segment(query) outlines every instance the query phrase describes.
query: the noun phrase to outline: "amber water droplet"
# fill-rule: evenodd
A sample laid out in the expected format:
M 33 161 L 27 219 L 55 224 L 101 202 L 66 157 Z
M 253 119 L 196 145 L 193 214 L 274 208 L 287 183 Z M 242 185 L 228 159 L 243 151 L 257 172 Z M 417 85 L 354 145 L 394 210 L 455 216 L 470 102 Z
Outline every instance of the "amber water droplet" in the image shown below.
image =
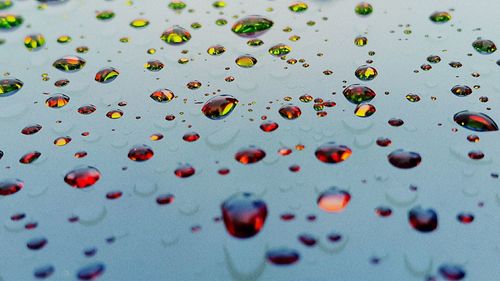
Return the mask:
M 162 195 L 158 195 L 156 199 L 157 204 L 162 205 L 167 205 L 173 203 L 175 198 L 174 195 L 170 194 L 160 194 Z
M 67 136 L 63 137 L 59 137 L 55 139 L 53 143 L 57 146 L 64 146 L 71 142 L 71 137 Z
M 42 128 L 42 126 L 38 124 L 32 124 L 34 125 L 29 125 L 25 127 L 21 130 L 21 133 L 25 135 L 30 135 L 38 133 Z
M 191 176 L 195 174 L 195 168 L 189 164 L 183 164 L 176 168 L 176 170 L 174 172 L 175 175 L 180 178 L 186 178 Z
M 317 159 L 324 163 L 333 164 L 339 163 L 344 161 L 348 159 L 352 154 L 352 150 L 348 147 L 344 145 L 339 145 L 333 142 L 329 142 L 318 147 L 315 152 L 315 155 Z
M 86 62 L 84 59 L 77 56 L 66 56 L 56 60 L 53 64 L 53 66 L 58 69 L 65 72 L 76 72 L 80 70 L 85 66 Z
M 37 151 L 33 151 L 25 154 L 19 159 L 19 162 L 23 164 L 30 164 L 37 160 L 41 155 L 41 153 Z
M 89 187 L 93 185 L 100 179 L 101 175 L 98 169 L 91 166 L 79 166 L 69 172 L 65 175 L 64 180 L 67 184 L 75 188 L 85 188 Z
M 260 232 L 264 225 L 267 217 L 268 212 L 266 203 L 251 193 L 237 193 L 225 200 L 221 205 L 221 209 L 224 223 L 227 231 L 231 236 L 242 239 L 253 237 Z
M 273 121 L 265 121 L 267 122 L 263 122 L 260 126 L 260 129 L 265 132 L 271 132 L 275 131 L 279 127 L 278 123 L 277 123 Z
M 392 209 L 388 207 L 384 206 L 380 206 L 375 209 L 376 214 L 381 217 L 387 217 L 391 215 L 392 213 Z
M 97 72 L 95 76 L 95 81 L 102 83 L 109 83 L 113 81 L 118 77 L 119 73 L 119 71 L 112 67 L 106 67 Z
M 438 216 L 436 212 L 432 209 L 424 209 L 418 206 L 411 209 L 408 214 L 408 219 L 411 226 L 417 231 L 426 233 L 434 231 L 438 226 Z
M 324 211 L 329 212 L 342 212 L 348 204 L 351 198 L 351 196 L 349 192 L 340 189 L 336 187 L 332 187 L 320 193 L 317 201 L 318 207 Z
M 190 40 L 191 38 L 191 34 L 185 29 L 179 26 L 173 26 L 162 33 L 161 37 L 161 40 L 170 45 L 178 45 L 183 44 Z
M 209 99 L 204 105 L 201 110 L 204 115 L 210 119 L 214 120 L 218 120 L 223 119 L 229 115 L 235 108 L 239 101 L 231 95 L 222 95 Z
M 462 97 L 468 96 L 468 95 L 472 94 L 472 89 L 469 87 L 465 85 L 455 85 L 451 90 L 452 93 L 457 96 Z
M 236 64 L 241 67 L 246 68 L 250 68 L 257 64 L 257 59 L 254 57 L 250 55 L 244 55 L 239 57 L 235 60 L 235 62 Z
M 378 74 L 377 70 L 373 67 L 366 65 L 365 65 L 358 67 L 355 71 L 355 76 L 359 79 L 363 81 L 369 81 L 374 79 Z
M 17 79 L 4 79 L 0 80 L 0 97 L 5 97 L 13 95 L 19 91 L 23 86 L 24 84 L 21 80 Z
M 285 248 L 278 248 L 274 249 L 271 249 L 266 252 L 266 257 L 267 259 L 271 264 L 280 266 L 291 265 L 299 261 L 300 257 L 300 256 L 299 252 L 293 249 Z
M 226 50 L 226 48 L 224 46 L 220 45 L 213 45 L 207 49 L 207 53 L 213 56 L 218 56 L 223 54 Z
M 355 109 L 354 112 L 354 113 L 356 116 L 364 118 L 369 117 L 375 113 L 376 111 L 376 109 L 374 105 L 373 105 L 365 103 L 362 104 L 358 104 Z
M 146 161 L 152 158 L 154 154 L 153 149 L 150 147 L 144 144 L 140 145 L 137 145 L 131 148 L 128 153 L 128 158 L 133 161 L 140 162 Z
M 353 84 L 344 89 L 343 94 L 346 98 L 346 99 L 352 103 L 357 104 L 358 104 L 371 101 L 376 95 L 376 94 L 371 88 L 357 84 Z
M 116 109 L 117 110 L 112 110 L 106 113 L 106 116 L 111 119 L 118 119 L 122 117 L 124 113 L 120 110 Z
M 170 101 L 175 97 L 174 93 L 171 90 L 167 89 L 159 89 L 155 91 L 150 95 L 151 99 L 160 103 L 165 103 Z
M 250 147 L 239 150 L 235 155 L 235 159 L 239 162 L 246 165 L 256 163 L 263 159 L 266 155 L 265 151 L 261 149 L 256 147 L 250 146 Z
M 239 20 L 233 25 L 231 30 L 236 34 L 242 37 L 256 37 L 264 33 L 272 27 L 274 23 L 270 20 L 262 16 L 256 15 L 252 15 L 243 18 Z
M 284 118 L 289 120 L 293 120 L 299 118 L 302 113 L 300 107 L 296 106 L 292 104 L 288 104 L 283 106 L 279 109 L 279 114 Z
M 388 155 L 388 159 L 391 164 L 396 167 L 402 169 L 408 169 L 413 168 L 417 166 L 421 163 L 422 159 L 420 155 L 417 153 L 400 149 L 392 152 Z
M 446 280 L 455 281 L 464 279 L 466 275 L 466 273 L 462 266 L 455 264 L 442 264 L 438 269 L 439 274 Z
M 481 113 L 464 110 L 464 111 L 459 112 L 454 115 L 454 121 L 461 126 L 470 130 L 482 132 L 493 131 L 498 131 L 498 126 L 487 114 Z
M 61 94 L 55 94 L 51 96 L 45 101 L 46 106 L 50 107 L 51 108 L 59 108 L 63 107 L 68 104 L 70 99 L 67 95 Z
M 97 262 L 90 264 L 83 267 L 78 270 L 77 275 L 76 275 L 79 280 L 86 280 L 84 281 L 90 280 L 94 280 L 101 276 L 104 273 L 105 269 L 105 265 L 102 263 Z
M 6 196 L 14 194 L 21 190 L 24 186 L 24 182 L 18 179 L 2 179 L 4 180 L 0 180 L 0 196 Z

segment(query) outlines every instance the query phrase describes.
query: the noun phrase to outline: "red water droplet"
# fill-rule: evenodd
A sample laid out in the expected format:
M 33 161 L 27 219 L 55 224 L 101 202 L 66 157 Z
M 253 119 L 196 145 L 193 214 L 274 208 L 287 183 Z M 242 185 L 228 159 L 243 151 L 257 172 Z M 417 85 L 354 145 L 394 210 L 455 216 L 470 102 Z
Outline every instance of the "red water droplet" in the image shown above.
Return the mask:
M 137 145 L 131 148 L 128 153 L 128 158 L 133 161 L 140 162 L 146 161 L 152 158 L 154 154 L 152 148 L 144 144 L 140 145 Z
M 235 159 L 239 162 L 246 165 L 247 164 L 252 164 L 258 162 L 263 159 L 266 155 L 266 154 L 263 150 L 256 147 L 250 146 L 250 147 L 242 149 L 235 154 Z
M 199 134 L 194 132 L 189 132 L 191 133 L 187 133 L 183 136 L 183 140 L 187 142 L 193 142 L 197 141 L 200 137 L 200 135 Z
M 279 113 L 283 118 L 291 120 L 298 118 L 301 114 L 302 113 L 300 107 L 290 104 L 282 106 L 279 110 Z
M 292 149 L 286 147 L 282 147 L 284 148 L 280 148 L 278 151 L 278 155 L 279 154 L 283 156 L 286 156 L 291 154 L 292 153 Z
M 419 154 L 415 152 L 407 151 L 400 149 L 401 150 L 396 150 L 392 152 L 388 155 L 388 159 L 391 164 L 396 167 L 402 169 L 408 169 L 413 168 L 417 166 L 421 163 L 422 159 L 420 155 Z
M 83 151 L 79 151 L 75 153 L 74 156 L 76 158 L 83 158 L 87 156 L 87 152 Z
M 436 212 L 432 209 L 424 209 L 420 207 L 414 207 L 409 211 L 408 216 L 409 222 L 412 227 L 416 230 L 425 233 L 434 231 L 438 226 L 438 217 Z
M 99 171 L 95 168 L 90 166 L 80 166 L 69 172 L 65 175 L 64 180 L 67 184 L 73 187 L 78 188 L 86 188 L 95 184 L 99 180 L 101 175 Z
M 220 95 L 209 100 L 205 103 L 201 110 L 204 115 L 210 119 L 215 120 L 219 120 L 224 118 L 228 116 L 234 109 L 238 103 L 237 99 L 230 95 Z
M 392 209 L 388 207 L 382 206 L 375 208 L 375 210 L 376 214 L 381 217 L 387 217 L 391 215 L 392 213 Z
M 37 160 L 41 155 L 41 153 L 37 151 L 32 151 L 34 152 L 29 152 L 22 156 L 19 160 L 20 163 L 25 164 L 30 164 Z
M 304 245 L 308 247 L 310 247 L 314 246 L 317 242 L 317 241 L 316 237 L 310 234 L 301 234 L 300 236 L 299 234 L 298 240 Z
M 458 221 L 463 224 L 469 224 L 473 222 L 475 218 L 473 214 L 471 213 L 461 213 L 457 215 L 457 217 Z
M 180 178 L 186 178 L 191 176 L 195 174 L 195 168 L 192 166 L 188 164 L 182 164 L 184 165 L 180 165 L 174 172 L 175 175 Z
M 388 122 L 388 124 L 394 127 L 398 127 L 403 125 L 404 123 L 405 122 L 401 119 L 395 118 L 391 118 Z
M 279 127 L 278 123 L 277 123 L 273 121 L 265 121 L 267 122 L 263 122 L 260 126 L 260 129 L 265 132 L 271 132 L 275 131 Z
M 77 112 L 83 115 L 88 115 L 94 113 L 96 111 L 96 107 L 94 105 L 88 104 L 90 105 L 84 105 L 78 108 Z
M 218 170 L 218 173 L 221 175 L 228 175 L 230 172 L 231 171 L 227 168 L 222 168 Z
M 92 264 L 85 266 L 78 270 L 77 274 L 77 278 L 80 280 L 94 280 L 103 274 L 105 270 L 105 268 L 104 264 L 97 262 Z
M 268 211 L 266 203 L 251 193 L 237 193 L 224 201 L 221 205 L 222 216 L 227 230 L 229 234 L 237 238 L 249 238 L 254 236 L 261 231 L 265 223 Z
M 70 99 L 67 95 L 61 94 L 54 94 L 45 101 L 45 103 L 48 107 L 53 108 L 59 108 L 63 107 L 68 104 Z
M 120 191 L 111 191 L 106 194 L 106 198 L 110 200 L 113 200 L 121 198 L 123 193 Z
M 484 154 L 482 151 L 477 150 L 473 150 L 468 153 L 468 156 L 470 159 L 477 160 L 483 159 L 485 155 Z
M 299 253 L 295 250 L 286 248 L 278 248 L 276 249 L 272 249 L 267 251 L 266 253 L 266 257 L 269 262 L 275 265 L 290 265 L 295 263 L 298 262 L 298 261 L 300 257 Z
M 290 221 L 294 219 L 295 217 L 295 215 L 291 213 L 285 213 L 280 216 L 283 221 Z
M 316 158 L 322 162 L 327 163 L 333 164 L 342 162 L 349 158 L 352 154 L 352 150 L 348 147 L 344 145 L 338 145 L 333 142 L 329 142 L 320 146 L 315 152 Z
M 459 265 L 453 264 L 444 264 L 440 266 L 438 270 L 440 274 L 444 279 L 453 281 L 465 279 L 466 273 L 463 268 Z
M 468 135 L 467 138 L 468 141 L 471 142 L 476 143 L 480 141 L 480 140 L 479 136 L 475 135 Z
M 392 141 L 390 139 L 383 137 L 381 137 L 376 140 L 377 145 L 381 146 L 382 147 L 386 147 L 392 144 Z
M 24 186 L 24 182 L 18 179 L 5 179 L 0 181 L 0 195 L 2 196 L 6 196 L 14 194 L 21 190 Z
M 170 204 L 174 201 L 174 195 L 170 194 L 160 194 L 162 195 L 158 195 L 158 197 L 156 199 L 157 204 L 161 205 L 165 205 Z
M 39 132 L 42 128 L 42 126 L 38 124 L 34 124 L 24 127 L 21 131 L 21 133 L 25 135 L 31 135 Z
M 319 208 L 327 212 L 342 212 L 348 204 L 351 198 L 351 196 L 347 191 L 339 189 L 335 187 L 331 187 L 320 194 L 317 200 L 317 205 L 318 203 Z
M 289 168 L 290 171 L 295 173 L 300 171 L 301 167 L 298 165 L 291 165 Z
M 10 217 L 12 221 L 19 221 L 25 218 L 26 216 L 26 214 L 24 213 L 17 213 L 15 214 L 14 214 Z

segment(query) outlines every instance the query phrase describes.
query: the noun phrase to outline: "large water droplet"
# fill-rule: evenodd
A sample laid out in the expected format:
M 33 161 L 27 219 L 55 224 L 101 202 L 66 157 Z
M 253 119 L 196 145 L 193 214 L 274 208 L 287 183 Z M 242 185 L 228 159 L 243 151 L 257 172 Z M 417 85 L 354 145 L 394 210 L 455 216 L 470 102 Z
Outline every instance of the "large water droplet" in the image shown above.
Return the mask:
M 86 188 L 91 186 L 95 184 L 101 177 L 101 173 L 95 168 L 91 166 L 80 166 L 65 174 L 64 181 L 69 185 L 76 188 Z
M 17 79 L 2 79 L 4 80 L 0 80 L 0 97 L 5 97 L 10 96 L 18 92 L 23 86 L 23 82 Z
M 85 66 L 86 62 L 84 59 L 77 56 L 66 56 L 56 60 L 53 64 L 53 66 L 58 69 L 65 72 L 76 72 L 80 70 Z
M 408 214 L 408 219 L 411 226 L 416 230 L 420 232 L 424 232 L 425 233 L 434 231 L 438 226 L 438 217 L 436 212 L 432 209 L 424 209 L 419 206 L 411 209 Z
M 179 26 L 174 26 L 164 31 L 166 32 L 163 32 L 160 38 L 166 43 L 172 45 L 176 45 L 183 44 L 190 40 L 191 38 L 191 34 L 185 29 Z
M 2 196 L 6 196 L 14 194 L 21 190 L 24 186 L 24 182 L 18 179 L 4 179 L 0 181 L 0 195 Z
M 317 200 L 317 203 L 320 209 L 327 212 L 342 212 L 348 204 L 351 198 L 349 192 L 340 189 L 336 187 L 331 187 L 320 194 Z
M 210 99 L 204 105 L 201 110 L 204 115 L 210 119 L 215 120 L 219 120 L 224 118 L 228 116 L 234 109 L 238 103 L 237 99 L 230 95 L 221 95 Z
M 266 155 L 265 151 L 261 149 L 256 147 L 250 146 L 250 147 L 239 150 L 235 155 L 235 159 L 239 162 L 246 165 L 247 164 L 252 164 L 258 162 L 263 159 Z
M 237 238 L 249 238 L 254 236 L 262 230 L 268 213 L 266 203 L 251 193 L 237 193 L 224 201 L 221 206 L 224 223 L 229 234 Z
M 392 152 L 388 155 L 388 159 L 390 163 L 394 166 L 398 168 L 404 169 L 408 169 L 413 168 L 419 165 L 422 160 L 421 156 L 417 153 L 416 152 L 406 151 L 402 149 L 400 149 Z
M 329 142 L 320 146 L 316 149 L 315 154 L 316 158 L 322 162 L 332 164 L 340 163 L 348 159 L 352 155 L 352 150 L 348 147 L 344 145 L 339 145 L 333 142 Z
M 498 126 L 487 114 L 481 113 L 464 110 L 464 111 L 459 112 L 454 115 L 454 121 L 461 126 L 474 131 L 484 132 L 489 131 L 498 131 Z
M 236 34 L 242 37 L 256 37 L 264 33 L 273 26 L 273 22 L 265 17 L 257 15 L 252 15 L 243 18 L 239 20 L 233 25 L 231 30 Z
M 347 100 L 351 102 L 351 103 L 358 104 L 371 101 L 376 95 L 376 94 L 371 88 L 357 84 L 353 84 L 344 89 L 343 93 Z

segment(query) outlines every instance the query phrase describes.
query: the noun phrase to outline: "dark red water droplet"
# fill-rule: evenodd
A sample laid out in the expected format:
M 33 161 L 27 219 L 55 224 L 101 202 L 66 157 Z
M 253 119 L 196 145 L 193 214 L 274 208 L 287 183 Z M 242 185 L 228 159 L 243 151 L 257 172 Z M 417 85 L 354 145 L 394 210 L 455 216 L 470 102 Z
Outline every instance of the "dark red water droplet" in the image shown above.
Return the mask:
M 382 147 L 386 147 L 390 145 L 391 145 L 392 141 L 390 139 L 383 137 L 381 137 L 376 140 L 377 145 L 381 146 Z
M 266 203 L 251 193 L 237 193 L 224 201 L 221 205 L 221 209 L 225 227 L 230 235 L 237 238 L 249 238 L 254 236 L 261 231 L 265 223 L 268 211 Z
M 34 270 L 34 276 L 39 279 L 45 279 L 51 276 L 55 271 L 55 270 L 54 266 L 50 265 L 44 265 L 46 266 L 39 267 Z
M 387 217 L 391 215 L 392 213 L 392 209 L 388 207 L 382 206 L 375 208 L 375 210 L 376 214 L 381 217 Z
M 464 224 L 468 224 L 473 222 L 475 218 L 473 214 L 471 213 L 461 213 L 457 215 L 457 218 L 459 222 Z
M 182 164 L 184 165 L 180 165 L 174 172 L 175 175 L 180 178 L 186 178 L 191 176 L 195 174 L 195 168 L 192 166 L 188 164 Z
M 21 133 L 25 135 L 31 135 L 39 132 L 42 128 L 42 126 L 38 124 L 34 124 L 24 127 L 21 131 Z
M 300 117 L 301 113 L 302 113 L 300 107 L 290 104 L 282 106 L 279 110 L 279 113 L 283 118 L 291 120 L 296 119 L 299 117 Z
M 328 233 L 327 238 L 328 240 L 333 243 L 337 243 L 341 241 L 343 237 L 342 236 L 341 234 L 336 232 L 333 232 L 329 234 Z
M 453 280 L 453 281 L 457 280 L 461 280 L 465 278 L 466 274 L 465 270 L 459 265 L 453 264 L 444 264 L 440 266 L 438 270 L 441 276 L 446 280 Z
M 227 168 L 222 168 L 218 170 L 218 172 L 219 174 L 225 176 L 223 175 L 228 175 L 230 172 L 231 171 Z
M 173 194 L 160 194 L 162 195 L 158 195 L 158 197 L 156 199 L 157 204 L 162 205 L 167 205 L 173 203 L 174 199 L 175 198 Z
M 69 185 L 76 188 L 86 188 L 95 184 L 99 180 L 101 175 L 99 171 L 95 168 L 90 166 L 80 166 L 65 174 L 64 181 Z
M 22 156 L 19 160 L 20 163 L 25 164 L 30 164 L 37 160 L 41 155 L 41 153 L 37 151 L 32 151 L 34 152 L 29 152 Z
M 0 181 L 0 195 L 2 196 L 6 196 L 14 194 L 21 190 L 24 186 L 24 182 L 18 179 L 5 179 Z
M 26 214 L 24 213 L 17 213 L 15 214 L 14 214 L 10 217 L 12 221 L 19 221 L 25 218 L 26 216 Z
M 295 217 L 295 215 L 291 213 L 285 213 L 280 216 L 283 221 L 290 221 L 294 219 Z
M 271 121 L 265 121 L 267 122 L 263 122 L 260 126 L 260 129 L 265 132 L 271 132 L 275 131 L 279 127 L 278 123 Z
M 438 216 L 436 212 L 432 209 L 424 209 L 421 207 L 414 207 L 409 211 L 408 215 L 409 223 L 415 230 L 426 233 L 434 231 L 438 226 Z
M 483 159 L 485 155 L 484 154 L 482 151 L 477 150 L 473 150 L 468 153 L 468 156 L 470 159 L 477 160 Z
M 128 158 L 133 161 L 140 162 L 146 161 L 152 158 L 154 154 L 152 148 L 144 144 L 140 145 L 137 145 L 131 148 L 128 153 Z
M 120 191 L 111 191 L 106 194 L 106 198 L 110 200 L 114 200 L 117 199 L 121 197 L 123 193 Z
M 317 205 L 318 203 L 319 208 L 327 212 L 342 212 L 348 204 L 351 198 L 350 193 L 346 191 L 335 187 L 331 187 L 320 194 L 317 200 Z
M 317 240 L 315 236 L 310 234 L 305 234 L 307 233 L 299 235 L 298 240 L 304 245 L 308 247 L 310 247 L 314 246 L 317 242 Z
M 88 104 L 89 105 L 84 105 L 78 108 L 77 112 L 83 115 L 88 115 L 94 113 L 96 111 L 96 107 L 94 105 Z
M 105 270 L 105 268 L 104 264 L 97 262 L 96 262 L 83 267 L 77 271 L 77 278 L 80 280 L 94 280 L 103 274 Z
M 333 142 L 329 142 L 320 146 L 315 152 L 316 158 L 322 162 L 326 163 L 333 164 L 339 163 L 344 161 L 350 157 L 353 151 L 348 147 L 344 145 L 338 145 Z
M 235 159 L 239 162 L 246 165 L 247 164 L 252 164 L 258 162 L 263 159 L 266 155 L 266 154 L 263 150 L 256 147 L 250 146 L 250 147 L 242 149 L 235 154 Z
M 28 241 L 27 244 L 28 249 L 33 250 L 39 250 L 43 248 L 47 243 L 48 242 L 46 238 L 42 237 L 37 237 Z
M 187 142 L 193 142 L 197 141 L 200 137 L 200 135 L 199 134 L 194 132 L 189 132 L 191 133 L 187 133 L 183 136 L 183 140 Z
M 289 168 L 290 171 L 295 173 L 300 171 L 301 167 L 298 165 L 291 165 Z
M 287 248 L 278 248 L 276 249 L 272 249 L 267 251 L 266 254 L 267 261 L 268 260 L 271 264 L 283 266 L 284 265 L 290 265 L 296 263 L 300 258 L 300 254 L 295 250 Z
M 405 122 L 401 119 L 395 118 L 391 118 L 388 122 L 388 124 L 394 127 L 398 127 L 403 125 L 404 123 Z
M 25 224 L 25 229 L 30 230 L 35 229 L 38 225 L 38 223 L 36 222 L 30 222 Z
M 402 169 L 408 169 L 413 168 L 417 166 L 421 163 L 422 159 L 420 155 L 419 154 L 415 152 L 407 151 L 400 149 L 401 150 L 396 150 L 392 152 L 388 155 L 388 159 L 391 164 L 396 167 Z

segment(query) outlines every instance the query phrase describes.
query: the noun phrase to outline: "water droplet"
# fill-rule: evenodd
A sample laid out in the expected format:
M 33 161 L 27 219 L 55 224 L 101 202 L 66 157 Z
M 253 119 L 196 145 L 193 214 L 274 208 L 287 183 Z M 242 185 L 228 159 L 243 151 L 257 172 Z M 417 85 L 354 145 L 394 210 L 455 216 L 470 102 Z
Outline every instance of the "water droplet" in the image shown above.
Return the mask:
M 317 241 L 317 238 L 313 235 L 305 233 L 299 235 L 298 240 L 304 245 L 308 247 L 312 247 L 312 246 L 316 245 Z
M 391 164 L 395 167 L 402 169 L 408 169 L 413 168 L 417 166 L 421 163 L 422 159 L 420 155 L 417 153 L 400 149 L 392 152 L 388 155 L 388 159 Z
M 278 123 L 277 123 L 273 121 L 265 121 L 267 122 L 263 122 L 260 126 L 260 129 L 265 132 L 271 132 L 275 131 L 279 127 Z
M 250 146 L 250 147 L 239 150 L 235 155 L 235 159 L 239 162 L 246 165 L 256 163 L 263 159 L 266 155 L 265 151 L 261 149 L 256 147 Z
M 298 251 L 292 249 L 286 248 L 278 248 L 274 249 L 271 249 L 266 252 L 266 257 L 269 262 L 275 265 L 283 266 L 286 265 L 290 265 L 295 263 L 299 261 L 300 257 L 300 255 Z
M 252 237 L 259 233 L 264 226 L 268 211 L 266 203 L 251 193 L 237 193 L 224 201 L 221 205 L 221 209 L 224 223 L 229 234 L 234 237 L 243 239 Z
M 195 168 L 189 164 L 183 164 L 176 168 L 176 170 L 174 172 L 175 175 L 180 178 L 186 178 L 191 176 L 195 174 Z
M 285 44 L 281 44 L 281 43 L 271 47 L 268 51 L 271 55 L 279 57 L 286 55 L 291 52 L 291 47 Z
M 221 95 L 212 98 L 205 103 L 201 110 L 204 115 L 210 119 L 215 120 L 220 120 L 226 118 L 234 109 L 238 103 L 237 99 L 230 95 Z
M 22 17 L 17 15 L 11 14 L 3 14 L 1 15 L 0 16 L 0 30 L 6 30 L 13 29 L 21 25 L 23 22 L 24 21 Z
M 187 5 L 183 2 L 179 0 L 174 0 L 169 3 L 168 7 L 173 10 L 180 10 L 184 9 Z
M 484 39 L 478 39 L 472 43 L 473 48 L 478 52 L 482 54 L 490 54 L 494 53 L 497 49 L 497 48 L 493 41 Z
M 41 155 L 41 153 L 37 151 L 31 151 L 33 152 L 29 152 L 22 156 L 19 160 L 20 163 L 25 164 L 30 164 L 37 160 Z
M 160 103 L 166 103 L 172 100 L 175 96 L 173 92 L 171 90 L 167 89 L 159 89 L 155 91 L 149 96 L 154 100 Z
M 235 62 L 236 64 L 241 67 L 246 68 L 250 68 L 257 64 L 257 59 L 254 57 L 250 55 L 244 55 L 239 57 L 235 60 Z
M 483 159 L 485 155 L 484 154 L 482 151 L 477 150 L 473 150 L 468 153 L 468 157 L 473 160 L 478 160 Z
M 460 213 L 457 215 L 457 219 L 460 223 L 465 224 L 469 224 L 473 222 L 475 217 L 474 216 L 472 213 L 467 213 L 463 212 L 465 213 Z
M 367 65 L 363 65 L 363 66 L 358 67 L 355 72 L 355 76 L 359 79 L 363 81 L 369 81 L 374 79 L 378 74 L 377 70 L 373 67 Z
M 112 110 L 106 113 L 106 116 L 111 119 L 117 119 L 121 118 L 124 114 L 121 110 L 115 109 L 117 110 Z
M 96 14 L 96 18 L 103 21 L 112 19 L 115 15 L 116 14 L 112 11 L 110 10 L 107 10 L 99 12 Z
M 317 200 L 318 207 L 324 211 L 329 212 L 342 212 L 348 204 L 351 198 L 349 192 L 340 189 L 336 187 L 331 187 L 323 192 L 322 191 Z
M 94 105 L 88 104 L 89 105 L 84 105 L 78 108 L 77 112 L 83 115 L 86 115 L 91 114 L 96 111 L 96 107 Z
M 105 270 L 105 265 L 102 263 L 97 262 L 90 264 L 83 267 L 78 270 L 77 274 L 77 278 L 80 280 L 94 280 L 103 274 Z
M 0 80 L 0 97 L 5 97 L 10 96 L 16 93 L 23 87 L 24 83 L 21 81 L 17 79 L 4 79 Z
M 293 3 L 289 5 L 289 10 L 290 10 L 297 13 L 303 12 L 307 10 L 308 9 L 308 5 L 304 2 L 293 2 Z
M 38 50 L 44 46 L 45 44 L 45 39 L 43 35 L 41 34 L 33 34 L 25 37 L 24 42 L 25 47 L 30 51 L 33 51 Z
M 461 280 L 466 277 L 466 273 L 464 270 L 460 265 L 452 264 L 442 264 L 438 269 L 439 274 L 445 279 L 454 281 L 457 280 Z
M 118 77 L 119 73 L 119 71 L 112 67 L 106 67 L 97 72 L 95 76 L 95 81 L 102 83 L 109 83 L 113 81 Z
M 59 108 L 63 107 L 68 104 L 70 99 L 67 95 L 61 94 L 54 94 L 45 101 L 46 106 L 50 107 L 51 108 Z
M 434 231 L 438 226 L 438 217 L 436 212 L 432 209 L 424 209 L 419 206 L 411 209 L 408 214 L 409 223 L 414 229 L 420 232 L 424 232 L 425 233 Z
M 156 199 L 157 204 L 162 205 L 167 205 L 173 203 L 175 198 L 174 195 L 170 194 L 160 194 L 162 195 L 158 195 L 158 197 Z
M 231 30 L 236 34 L 242 37 L 256 37 L 263 34 L 273 26 L 273 22 L 265 17 L 257 15 L 252 15 L 243 18 L 239 20 L 233 25 Z
M 44 265 L 46 266 L 39 267 L 34 270 L 34 276 L 39 279 L 45 279 L 51 276 L 55 271 L 55 270 L 54 266 L 50 265 Z
M 361 2 L 355 6 L 355 13 L 359 15 L 364 16 L 370 15 L 373 11 L 373 8 L 371 4 L 365 2 Z
M 359 36 L 354 39 L 354 44 L 359 47 L 363 47 L 363 46 L 367 45 L 368 41 L 369 40 L 365 37 L 363 36 Z
M 75 188 L 86 188 L 91 186 L 95 184 L 101 177 L 101 173 L 95 168 L 91 166 L 79 166 L 69 172 L 65 175 L 64 180 L 67 184 Z
M 293 120 L 299 118 L 302 113 L 300 107 L 296 106 L 292 104 L 288 104 L 283 106 L 279 109 L 279 114 L 284 118 L 289 120 Z
M 146 69 L 152 72 L 157 72 L 163 69 L 165 65 L 160 61 L 158 60 L 149 60 L 144 66 Z
M 39 250 L 43 248 L 47 243 L 48 242 L 46 238 L 42 237 L 37 237 L 32 239 L 27 242 L 27 248 L 31 250 Z
M 356 104 L 359 104 L 364 102 L 368 102 L 372 100 L 376 95 L 376 94 L 373 90 L 366 86 L 364 86 L 357 84 L 353 84 L 344 89 L 343 94 L 349 102 Z
M 464 97 L 469 95 L 472 93 L 472 89 L 469 87 L 465 85 L 455 85 L 451 90 L 451 92 L 455 95 L 460 97 Z
M 128 158 L 133 161 L 140 162 L 146 161 L 152 158 L 154 154 L 152 148 L 144 144 L 140 145 L 137 145 L 131 148 L 128 153 Z
M 189 133 L 184 134 L 183 139 L 184 141 L 189 142 L 193 142 L 197 141 L 200 137 L 199 133 L 191 132 Z
M 207 49 L 207 53 L 213 56 L 218 56 L 222 54 L 226 51 L 226 48 L 224 46 L 220 45 L 213 45 Z
M 179 26 L 173 26 L 162 33 L 161 37 L 161 40 L 168 44 L 172 45 L 176 45 L 183 44 L 190 40 L 191 39 L 191 35 L 188 31 L 183 28 Z
M 429 18 L 432 22 L 439 23 L 444 23 L 448 22 L 452 18 L 451 14 L 445 11 L 439 11 L 432 13 Z
M 315 152 L 315 155 L 317 159 L 324 163 L 334 164 L 342 162 L 348 159 L 352 154 L 352 150 L 348 147 L 344 145 L 338 145 L 333 142 L 329 142 L 322 145 L 317 148 Z
M 24 182 L 18 179 L 2 179 L 4 180 L 0 180 L 0 196 L 6 196 L 14 194 L 21 190 L 24 186 Z
M 376 107 L 370 104 L 362 103 L 364 104 L 358 104 L 355 109 L 354 112 L 356 116 L 364 118 L 369 117 L 375 113 L 376 111 Z
M 134 19 L 130 24 L 131 27 L 138 28 L 143 28 L 149 25 L 149 20 L 145 19 Z
M 460 112 L 459 112 L 454 115 L 454 121 L 461 126 L 470 130 L 482 132 L 491 131 L 498 131 L 498 125 L 487 115 L 483 113 L 473 112 L 465 110 Z
M 54 67 L 64 72 L 70 72 L 70 73 L 79 71 L 80 70 L 85 66 L 86 62 L 84 59 L 77 56 L 65 56 L 55 61 L 53 64 Z
M 34 125 L 29 125 L 25 127 L 21 130 L 21 133 L 25 135 L 31 135 L 39 132 L 42 128 L 42 126 L 38 124 L 32 124 Z

